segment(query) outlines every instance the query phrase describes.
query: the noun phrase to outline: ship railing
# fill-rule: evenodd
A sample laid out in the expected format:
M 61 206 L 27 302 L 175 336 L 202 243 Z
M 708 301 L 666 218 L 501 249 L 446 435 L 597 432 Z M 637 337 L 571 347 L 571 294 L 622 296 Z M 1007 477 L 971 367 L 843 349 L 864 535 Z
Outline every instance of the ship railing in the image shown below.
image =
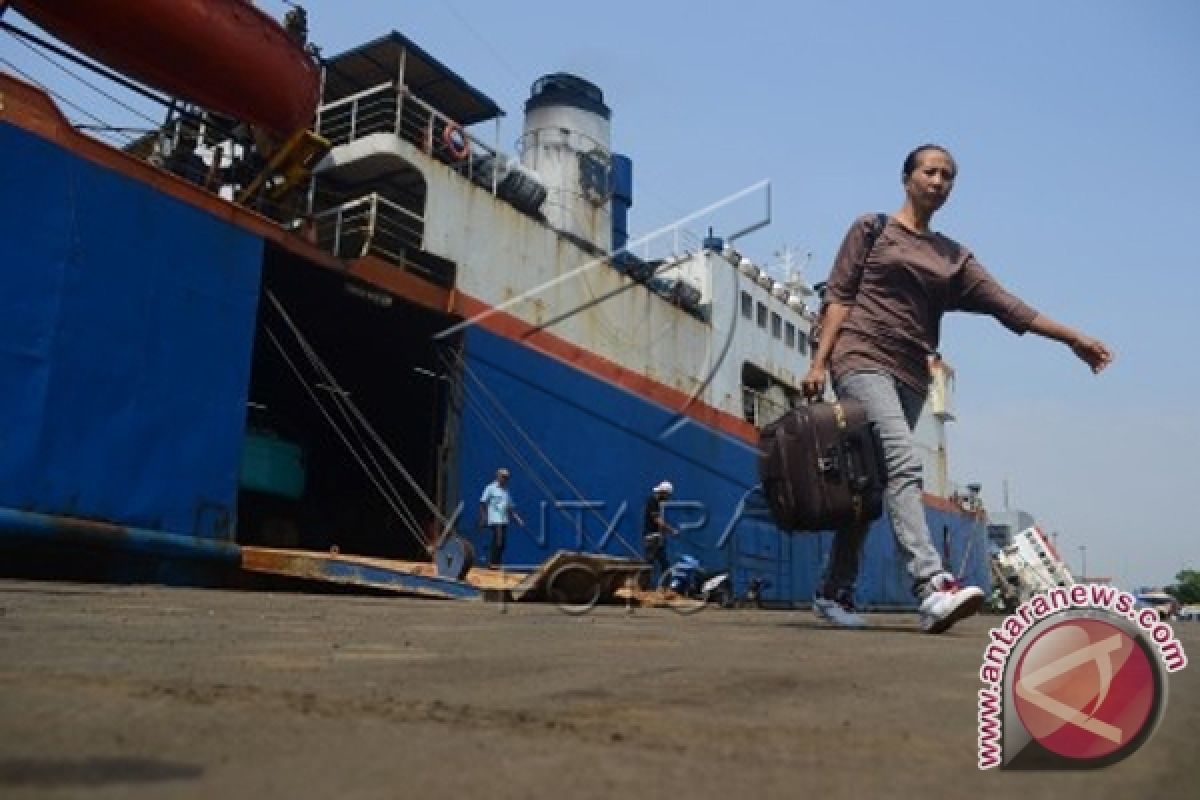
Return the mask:
M 386 82 L 322 106 L 318 109 L 317 132 L 334 146 L 344 145 L 374 133 L 395 133 L 400 97 L 393 82 Z
M 347 144 L 372 134 L 386 133 L 398 136 L 428 155 L 442 162 L 464 177 L 495 193 L 501 165 L 507 158 L 495 148 L 464 129 L 454 120 L 414 94 L 405 86 L 387 82 L 324 105 L 318 110 L 317 131 L 334 146 Z
M 664 259 L 683 259 L 702 250 L 703 237 L 690 229 L 679 227 L 674 227 L 658 236 L 645 238 L 629 249 L 631 253 L 645 261 Z
M 339 258 L 353 260 L 373 254 L 392 264 L 421 273 L 427 278 L 441 284 L 452 278 L 415 263 L 413 256 L 421 252 L 424 223 L 420 216 L 377 193 L 371 193 L 313 215 L 317 245 Z

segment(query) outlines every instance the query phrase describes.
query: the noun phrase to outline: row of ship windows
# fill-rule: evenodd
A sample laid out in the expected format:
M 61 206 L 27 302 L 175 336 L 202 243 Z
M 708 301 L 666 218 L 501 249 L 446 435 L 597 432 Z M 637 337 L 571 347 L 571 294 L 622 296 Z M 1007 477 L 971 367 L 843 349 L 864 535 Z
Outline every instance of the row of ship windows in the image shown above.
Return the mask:
M 1043 564 L 1049 569 L 1053 569 L 1054 566 L 1046 551 L 1041 547 L 1035 544 L 1034 544 L 1033 548 L 1035 552 L 1040 558 Z
M 759 328 L 767 329 L 769 320 L 771 335 L 776 339 L 783 339 L 788 348 L 796 347 L 801 354 L 807 354 L 808 348 L 808 339 L 804 332 L 797 329 L 791 321 L 785 322 L 777 312 L 772 311 L 768 313 L 768 307 L 762 302 L 756 302 L 748 292 L 741 291 L 741 315 L 747 319 L 755 319 Z

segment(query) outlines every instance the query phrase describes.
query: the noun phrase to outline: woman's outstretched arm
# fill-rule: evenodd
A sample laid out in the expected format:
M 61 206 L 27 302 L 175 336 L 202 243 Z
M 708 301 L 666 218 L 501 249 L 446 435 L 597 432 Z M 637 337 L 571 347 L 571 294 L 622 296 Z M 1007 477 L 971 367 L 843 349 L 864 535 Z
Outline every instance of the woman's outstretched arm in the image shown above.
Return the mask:
M 1039 313 L 1030 323 L 1029 330 L 1042 336 L 1065 344 L 1097 374 L 1112 362 L 1113 354 L 1104 343 Z

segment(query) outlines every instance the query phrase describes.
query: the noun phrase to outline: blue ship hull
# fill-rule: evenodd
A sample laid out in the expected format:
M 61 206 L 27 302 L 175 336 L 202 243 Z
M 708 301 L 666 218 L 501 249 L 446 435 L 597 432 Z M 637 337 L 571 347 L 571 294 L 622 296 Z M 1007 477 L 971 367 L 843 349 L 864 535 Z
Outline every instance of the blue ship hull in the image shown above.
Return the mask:
M 12 126 L 0 124 L 0 146 L 6 176 L 0 189 L 0 387 L 0 508 L 94 519 L 210 540 L 233 541 L 238 469 L 246 416 L 247 391 L 264 245 L 261 238 Z

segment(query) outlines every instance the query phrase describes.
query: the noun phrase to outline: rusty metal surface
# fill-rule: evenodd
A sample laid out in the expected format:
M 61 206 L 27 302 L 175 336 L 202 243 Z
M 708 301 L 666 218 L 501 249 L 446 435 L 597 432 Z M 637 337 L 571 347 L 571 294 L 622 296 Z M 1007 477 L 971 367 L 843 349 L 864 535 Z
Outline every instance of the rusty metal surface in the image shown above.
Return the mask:
M 650 568 L 642 560 L 597 554 L 583 553 L 560 550 L 540 565 L 511 590 L 512 597 L 517 600 L 541 598 L 555 585 L 564 590 L 569 586 L 596 593 L 595 602 L 605 602 L 611 600 L 618 589 L 624 586 L 628 578 L 635 578 Z
M 82 548 L 84 553 L 91 549 L 117 550 L 139 555 L 165 559 L 206 560 L 234 564 L 241 558 L 240 548 L 232 542 L 113 524 L 105 521 L 35 513 L 4 508 L 0 508 L 0 539 L 6 537 L 50 545 L 68 545 Z
M 548 599 L 551 589 L 571 592 L 582 591 L 599 602 L 610 601 L 629 578 L 638 576 L 649 567 L 643 562 L 633 559 L 560 550 L 530 573 L 480 568 L 471 568 L 462 582 L 439 576 L 433 563 L 402 561 L 328 552 L 278 549 L 246 546 L 240 549 L 242 570 L 441 599 L 499 599 L 503 597 L 527 601 Z
M 387 560 L 335 553 L 252 547 L 243 547 L 241 567 L 245 571 L 285 576 L 440 599 L 482 599 L 481 589 L 468 583 L 438 577 L 432 564 Z

